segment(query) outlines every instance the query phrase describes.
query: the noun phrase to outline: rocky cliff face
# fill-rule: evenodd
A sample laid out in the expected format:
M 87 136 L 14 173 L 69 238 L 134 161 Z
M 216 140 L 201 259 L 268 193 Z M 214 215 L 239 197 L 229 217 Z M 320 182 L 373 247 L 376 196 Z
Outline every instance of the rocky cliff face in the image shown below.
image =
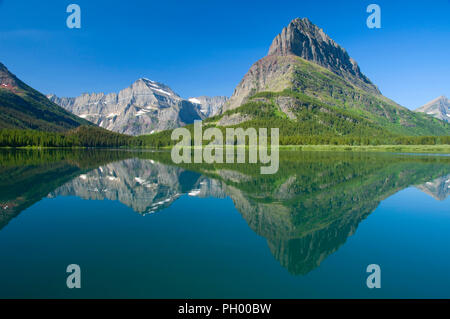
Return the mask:
M 450 123 L 450 99 L 444 96 L 440 96 L 419 108 L 414 111 L 419 112 L 425 113 L 432 116 Z
M 207 96 L 201 96 L 199 97 L 188 98 L 190 102 L 195 104 L 200 105 L 201 112 L 207 117 L 211 117 L 216 115 L 220 113 L 223 105 L 228 99 L 228 97 L 222 96 L 209 97 Z
M 318 27 L 305 18 L 297 18 L 290 22 L 273 41 L 269 49 L 268 55 L 254 64 L 237 87 L 233 95 L 223 108 L 223 112 L 238 107 L 251 96 L 258 92 L 265 91 L 278 92 L 293 86 L 293 76 L 299 63 L 299 58 L 309 61 L 327 69 L 349 82 L 353 85 L 373 94 L 380 94 L 378 89 L 360 70 L 357 64 L 342 47 L 335 42 Z
M 162 130 L 171 129 L 189 124 L 204 118 L 200 105 L 192 103 L 183 99 L 167 86 L 163 84 L 147 79 L 139 79 L 129 87 L 117 93 L 104 94 L 100 93 L 84 94 L 75 98 L 60 98 L 54 95 L 48 95 L 49 99 L 67 110 L 100 126 L 109 130 L 130 135 L 135 135 L 150 134 Z
M 323 30 L 312 23 L 306 18 L 296 18 L 287 27 L 283 28 L 282 32 L 274 39 L 267 55 L 284 56 L 294 55 L 315 63 L 326 68 L 354 84 L 371 92 L 379 93 L 379 91 L 361 71 L 355 60 L 350 57 L 344 48 L 340 46 L 327 35 Z

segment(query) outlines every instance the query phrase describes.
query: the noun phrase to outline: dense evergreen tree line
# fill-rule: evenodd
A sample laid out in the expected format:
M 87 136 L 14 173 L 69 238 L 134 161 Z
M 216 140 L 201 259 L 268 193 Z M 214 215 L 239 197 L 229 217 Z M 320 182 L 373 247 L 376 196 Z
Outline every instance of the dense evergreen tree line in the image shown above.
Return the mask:
M 89 126 L 82 126 L 77 129 L 62 133 L 30 130 L 4 129 L 0 130 L 0 147 L 112 147 L 127 146 L 132 138 L 132 137 L 125 135 L 108 131 L 100 128 Z
M 46 132 L 31 130 L 16 130 L 4 129 L 0 130 L 0 147 L 132 147 L 143 148 L 147 147 L 158 148 L 176 145 L 177 141 L 171 141 L 171 131 L 166 131 L 155 134 L 133 137 L 93 127 L 86 126 L 64 133 Z M 366 136 L 348 135 L 344 136 L 324 135 L 284 135 L 281 129 L 280 136 L 280 145 L 435 145 L 450 144 L 450 136 Z M 225 129 L 221 128 L 224 135 L 225 137 Z M 188 126 L 188 130 L 192 130 L 192 126 Z M 210 141 L 204 141 L 205 146 Z
M 410 136 L 390 137 L 346 136 L 342 137 L 328 136 L 289 136 L 285 137 L 280 137 L 280 144 L 283 145 L 435 145 L 450 144 L 450 136 Z
M 338 136 L 302 135 L 296 136 L 280 136 L 280 145 L 350 145 L 354 146 L 381 145 L 439 145 L 450 144 L 450 136 L 410 136 L 390 137 L 348 136 Z M 131 146 L 140 147 L 154 147 L 156 148 L 174 146 L 178 142 L 170 140 L 170 135 L 165 134 L 163 135 L 145 136 L 137 137 L 132 140 Z M 209 141 L 204 141 L 204 145 L 208 144 Z

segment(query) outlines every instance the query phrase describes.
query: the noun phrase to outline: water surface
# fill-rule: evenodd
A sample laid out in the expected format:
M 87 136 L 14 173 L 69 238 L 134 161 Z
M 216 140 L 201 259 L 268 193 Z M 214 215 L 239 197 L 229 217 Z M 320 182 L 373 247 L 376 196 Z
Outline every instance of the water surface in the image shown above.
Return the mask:
M 280 154 L 280 169 L 276 175 L 259 175 L 259 165 L 173 165 L 167 152 L 93 151 L 3 151 L 0 158 L 0 298 L 94 298 L 395 298 L 450 298 L 450 238 L 450 157 L 370 153 L 288 152 Z M 82 271 L 82 289 L 67 289 L 65 268 L 70 264 L 79 264 Z M 369 289 L 366 285 L 366 266 L 377 263 L 381 267 L 382 289 Z

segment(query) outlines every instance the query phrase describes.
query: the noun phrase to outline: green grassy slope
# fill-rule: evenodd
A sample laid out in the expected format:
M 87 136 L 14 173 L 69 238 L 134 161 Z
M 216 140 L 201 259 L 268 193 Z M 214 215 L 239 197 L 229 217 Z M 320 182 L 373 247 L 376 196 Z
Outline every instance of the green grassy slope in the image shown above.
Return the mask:
M 353 135 L 363 136 L 384 135 L 388 133 L 379 125 L 355 113 L 326 104 L 304 94 L 288 90 L 280 92 L 262 92 L 255 95 L 246 103 L 239 108 L 227 111 L 223 115 L 207 119 L 204 123 L 218 125 L 224 117 L 229 117 L 238 115 L 249 120 L 232 126 L 241 127 L 256 127 L 279 128 L 281 137 L 305 135 L 319 135 L 340 136 Z M 284 111 L 279 104 L 279 99 L 284 99 L 285 102 L 289 104 L 288 110 Z
M 328 70 L 322 67 L 298 57 L 295 57 L 295 64 L 292 85 L 292 90 L 303 93 L 320 101 L 329 105 L 335 106 L 360 116 L 368 120 L 378 124 L 391 133 L 405 135 L 450 135 L 450 125 L 433 117 L 420 113 L 413 112 L 401 106 L 389 99 L 379 94 L 370 93 L 355 86 Z

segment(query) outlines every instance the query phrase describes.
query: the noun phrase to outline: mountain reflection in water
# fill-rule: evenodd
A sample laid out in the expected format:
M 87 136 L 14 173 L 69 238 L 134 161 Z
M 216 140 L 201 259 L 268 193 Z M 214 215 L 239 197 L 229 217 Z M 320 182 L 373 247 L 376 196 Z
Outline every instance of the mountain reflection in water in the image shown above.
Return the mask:
M 184 165 L 176 167 L 170 160 L 170 154 L 163 152 L 137 152 L 102 150 L 92 151 L 0 151 L 0 192 L 0 231 L 8 222 L 22 211 L 45 197 L 75 196 L 88 200 L 110 200 L 119 201 L 141 215 L 162 212 L 184 194 L 195 197 L 231 198 L 236 208 L 253 231 L 266 239 L 272 254 L 291 274 L 300 275 L 306 274 L 317 267 L 331 254 L 340 248 L 356 230 L 360 222 L 373 212 L 382 200 L 407 187 L 412 185 L 441 201 L 449 195 L 450 175 L 450 157 L 413 156 L 367 153 L 285 152 L 280 153 L 280 169 L 276 175 L 259 175 L 259 166 L 247 164 Z

